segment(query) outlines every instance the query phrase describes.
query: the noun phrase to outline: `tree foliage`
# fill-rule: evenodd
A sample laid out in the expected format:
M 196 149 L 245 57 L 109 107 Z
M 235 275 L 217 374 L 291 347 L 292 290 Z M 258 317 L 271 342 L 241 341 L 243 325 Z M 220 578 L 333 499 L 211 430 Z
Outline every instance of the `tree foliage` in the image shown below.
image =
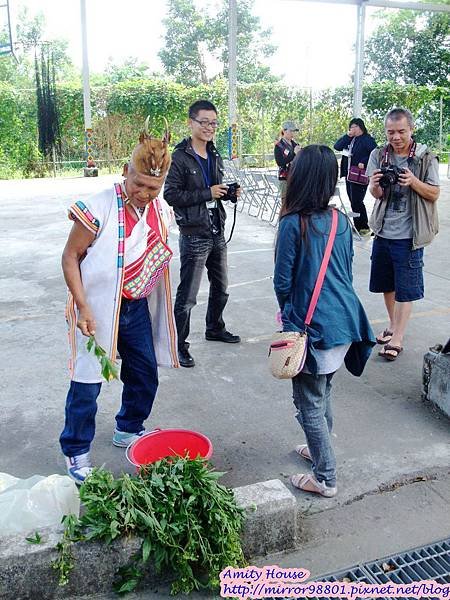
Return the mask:
M 450 62 L 450 38 L 449 34 L 450 18 L 449 13 L 432 13 L 404 10 L 400 10 L 393 13 L 383 10 L 379 15 L 380 23 L 374 34 L 366 41 L 366 75 L 375 82 L 393 81 L 404 84 L 448 86 L 448 66 Z M 450 4 L 450 0 L 444 0 L 444 4 Z
M 158 53 L 166 73 L 171 76 L 179 83 L 186 85 L 198 85 L 208 83 L 207 66 L 207 56 L 213 57 L 220 66 L 220 74 L 226 77 L 228 72 L 228 0 L 221 0 L 221 9 L 214 14 L 197 10 L 194 0 L 168 0 L 168 15 L 164 22 L 166 29 L 164 41 L 165 47 Z M 253 0 L 240 0 L 237 5 L 237 64 L 238 82 L 249 83 L 264 80 L 277 80 L 270 73 L 270 69 L 263 64 L 263 59 L 273 54 L 274 48 L 269 41 L 271 30 L 262 30 L 259 18 L 252 14 Z
M 219 77 L 210 84 L 189 87 L 161 78 L 139 79 L 92 87 L 91 94 L 95 159 L 117 165 L 128 158 L 141 130 L 146 116 L 150 114 L 150 130 L 156 135 L 162 135 L 164 126 L 162 116 L 166 117 L 170 125 L 174 145 L 187 134 L 187 106 L 200 97 L 210 98 L 218 108 L 222 124 L 217 133 L 217 144 L 222 154 L 227 155 L 227 119 L 228 85 L 226 79 Z M 346 129 L 352 114 L 352 87 L 348 86 L 322 91 L 310 96 L 310 92 L 279 84 L 256 83 L 238 85 L 238 108 L 243 154 L 271 154 L 283 120 L 288 118 L 296 120 L 300 127 L 298 138 L 302 145 L 309 143 L 324 143 L 331 146 Z M 365 85 L 363 92 L 363 115 L 369 130 L 380 144 L 384 141 L 383 116 L 394 104 L 409 107 L 417 120 L 417 139 L 437 150 L 439 143 L 439 98 L 444 97 L 444 130 L 449 130 L 448 92 L 441 88 L 403 86 L 391 83 Z M 0 176 L 34 176 L 42 172 L 37 147 L 36 108 L 34 90 L 21 91 L 6 83 L 0 83 L 0 166 L 5 165 Z M 62 150 L 65 161 L 84 161 L 84 134 L 82 90 L 80 82 L 58 84 L 56 89 L 61 122 Z M 73 169 L 80 166 L 73 162 Z
M 271 29 L 262 29 L 259 17 L 252 14 L 254 0 L 238 0 L 237 5 L 237 78 L 240 83 L 251 83 L 275 81 L 280 79 L 271 74 L 270 68 L 262 63 L 264 59 L 274 54 L 275 46 L 270 43 Z M 214 52 L 223 65 L 223 75 L 228 78 L 228 63 L 229 59 L 228 44 L 228 21 L 229 5 L 228 0 L 224 0 L 221 11 L 210 25 L 210 34 L 215 43 L 210 45 L 210 49 Z
M 91 77 L 91 101 L 94 137 L 94 156 L 101 166 L 106 162 L 117 166 L 128 157 L 137 140 L 146 116 L 150 114 L 150 128 L 155 135 L 162 135 L 164 115 L 170 124 L 174 144 L 187 134 L 187 107 L 201 96 L 210 99 L 218 108 L 222 124 L 217 133 L 217 145 L 225 156 L 228 150 L 227 111 L 228 102 L 227 59 L 227 1 L 221 0 L 215 15 L 197 11 L 193 0 L 169 0 L 175 23 L 170 45 L 164 46 L 172 63 L 171 78 L 150 75 L 147 65 L 131 57 L 117 63 L 110 61 L 105 71 Z M 313 142 L 332 144 L 346 129 L 352 114 L 352 87 L 346 86 L 313 93 L 272 80 L 262 63 L 264 52 L 270 53 L 269 32 L 262 32 L 257 18 L 252 15 L 253 0 L 238 0 L 238 33 L 238 115 L 241 137 L 240 151 L 244 154 L 272 154 L 273 145 L 280 133 L 280 124 L 287 119 L 294 119 L 300 126 L 298 138 L 302 145 Z M 404 30 L 393 37 L 399 54 L 379 51 L 379 55 L 387 58 L 386 74 L 381 60 L 373 77 L 375 81 L 363 88 L 363 115 L 369 130 L 381 144 L 384 140 L 383 115 L 394 105 L 409 107 L 416 118 L 417 139 L 437 150 L 439 146 L 440 100 L 443 106 L 444 131 L 450 130 L 450 95 L 447 82 L 438 87 L 438 61 L 432 66 L 416 66 L 428 84 L 432 78 L 433 85 L 401 84 L 402 79 L 417 77 L 405 62 L 404 74 L 394 70 L 401 64 L 403 45 L 407 46 L 408 57 L 415 56 L 429 37 L 414 37 L 415 47 L 404 40 L 426 30 L 425 24 L 435 23 L 435 35 L 441 35 L 447 17 L 426 15 L 410 29 L 411 13 L 401 11 L 397 16 Z M 34 71 L 34 51 L 41 48 L 45 37 L 45 25 L 42 16 L 21 12 L 17 37 L 19 64 L 7 57 L 0 59 L 0 177 L 43 175 L 48 167 L 39 152 Z M 67 54 L 65 40 L 52 40 L 43 47 L 53 54 L 57 74 L 56 93 L 60 117 L 62 154 L 69 167 L 78 168 L 85 157 L 83 98 L 80 73 L 76 73 Z M 209 81 L 201 66 L 208 52 L 221 62 L 223 74 Z M 428 54 L 448 52 L 448 43 L 438 38 L 427 50 Z M 443 142 L 450 150 L 450 138 Z M 189 55 L 189 43 L 193 54 Z M 424 59 L 424 53 L 416 61 Z
M 168 16 L 162 21 L 166 27 L 165 40 L 165 47 L 158 53 L 167 74 L 173 77 L 175 81 L 187 85 L 197 85 L 201 83 L 207 83 L 207 79 L 205 59 L 205 40 L 208 33 L 208 20 L 196 8 L 193 0 L 168 0 Z
M 16 29 L 15 42 L 15 52 L 18 62 L 11 56 L 4 56 L 0 62 L 0 81 L 8 82 L 21 89 L 35 87 L 35 54 L 43 49 L 52 56 L 57 81 L 63 81 L 75 77 L 77 73 L 72 61 L 68 53 L 68 42 L 63 39 L 48 39 L 45 34 L 45 18 L 41 11 L 32 15 L 26 6 L 22 6 L 19 10 Z
M 135 79 L 144 79 L 150 75 L 150 70 L 148 64 L 139 60 L 138 58 L 131 56 L 118 63 L 114 62 L 111 57 L 109 59 L 105 69 L 104 76 L 107 81 L 114 84 L 123 81 L 127 81 Z

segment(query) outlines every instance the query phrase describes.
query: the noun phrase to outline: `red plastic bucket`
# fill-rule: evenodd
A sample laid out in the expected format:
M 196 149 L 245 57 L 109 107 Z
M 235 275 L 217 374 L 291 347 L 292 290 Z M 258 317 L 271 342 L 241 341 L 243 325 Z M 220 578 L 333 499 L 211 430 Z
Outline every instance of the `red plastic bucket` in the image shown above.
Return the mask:
M 188 455 L 192 460 L 199 456 L 203 458 L 208 459 L 212 456 L 213 448 L 211 441 L 204 435 L 198 432 L 182 429 L 167 429 L 165 430 L 156 430 L 142 436 L 127 448 L 126 455 L 129 462 L 138 468 L 143 465 L 152 463 L 168 456 L 184 456 Z

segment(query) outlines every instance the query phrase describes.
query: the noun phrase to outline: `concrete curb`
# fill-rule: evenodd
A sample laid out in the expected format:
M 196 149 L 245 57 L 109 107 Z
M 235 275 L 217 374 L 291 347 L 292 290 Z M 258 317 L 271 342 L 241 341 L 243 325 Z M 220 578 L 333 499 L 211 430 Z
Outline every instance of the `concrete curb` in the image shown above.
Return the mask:
M 258 556 L 294 548 L 296 543 L 297 521 L 297 503 L 294 496 L 280 480 L 276 479 L 234 489 L 238 504 L 246 510 L 246 519 L 242 537 L 244 553 L 249 557 Z
M 122 566 L 126 565 L 131 557 L 140 548 L 140 539 L 134 538 L 117 540 L 110 545 L 96 542 L 83 542 L 74 544 L 75 567 L 70 576 L 70 583 L 63 588 L 58 585 L 56 572 L 51 568 L 51 563 L 57 556 L 56 546 L 61 538 L 61 528 L 48 528 L 40 531 L 44 543 L 37 545 L 27 543 L 23 534 L 0 539 L 0 599 L 5 600 L 45 600 L 67 598 L 111 591 L 115 573 Z M 280 480 L 271 480 L 234 489 L 238 503 L 245 511 L 246 519 L 242 537 L 244 551 L 248 557 L 295 548 L 296 532 L 297 504 L 294 496 Z M 171 573 L 164 573 L 163 577 L 157 576 L 150 565 L 143 585 L 151 585 L 171 578 Z

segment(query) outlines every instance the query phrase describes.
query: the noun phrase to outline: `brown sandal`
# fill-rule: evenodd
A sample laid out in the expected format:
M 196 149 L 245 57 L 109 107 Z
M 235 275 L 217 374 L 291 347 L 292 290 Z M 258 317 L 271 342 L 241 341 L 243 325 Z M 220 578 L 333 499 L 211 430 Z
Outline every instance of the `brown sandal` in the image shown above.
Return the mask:
M 385 329 L 381 334 L 376 337 L 376 342 L 381 345 L 385 345 L 385 344 L 389 343 L 392 338 L 393 332 L 387 329 Z
M 400 353 L 403 351 L 403 347 L 399 346 L 395 346 L 388 344 L 387 343 L 379 353 L 378 351 L 378 355 L 384 358 L 389 361 L 395 361 Z M 395 354 L 391 354 L 390 352 L 395 352 Z

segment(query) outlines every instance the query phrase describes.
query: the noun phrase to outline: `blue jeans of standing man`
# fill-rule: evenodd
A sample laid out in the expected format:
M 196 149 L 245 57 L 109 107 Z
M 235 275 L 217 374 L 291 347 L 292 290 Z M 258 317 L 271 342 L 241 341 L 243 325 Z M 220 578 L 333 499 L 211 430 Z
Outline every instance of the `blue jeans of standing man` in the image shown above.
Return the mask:
M 118 348 L 122 361 L 120 376 L 123 383 L 122 404 L 116 418 L 117 429 L 124 432 L 137 433 L 143 429 L 143 422 L 149 417 L 158 386 L 158 375 L 147 298 L 139 300 L 130 300 L 122 299 L 119 321 Z M 60 438 L 61 447 L 64 455 L 72 457 L 88 452 L 95 433 L 95 418 L 97 410 L 97 398 L 101 389 L 101 383 L 83 383 L 72 381 L 66 400 L 65 426 Z
M 319 482 L 325 481 L 328 486 L 332 487 L 336 486 L 336 461 L 334 451 L 331 444 L 331 435 L 333 420 L 331 405 L 331 380 L 334 374 L 313 375 L 302 372 L 293 379 L 293 396 L 294 404 L 298 411 L 296 417 L 304 432 L 313 463 L 312 468 L 314 475 Z
M 210 285 L 208 305 L 206 317 L 206 331 L 212 333 L 220 333 L 226 328 L 223 319 L 223 311 L 226 305 L 229 295 L 226 290 L 228 285 L 227 268 L 227 253 L 225 240 L 223 234 L 213 235 L 209 238 L 180 234 L 179 240 L 180 254 L 180 281 L 177 291 L 174 309 L 178 339 L 178 347 L 182 349 L 190 347 L 186 341 L 190 330 L 190 318 L 191 310 L 196 304 L 204 268 L 206 267 Z

